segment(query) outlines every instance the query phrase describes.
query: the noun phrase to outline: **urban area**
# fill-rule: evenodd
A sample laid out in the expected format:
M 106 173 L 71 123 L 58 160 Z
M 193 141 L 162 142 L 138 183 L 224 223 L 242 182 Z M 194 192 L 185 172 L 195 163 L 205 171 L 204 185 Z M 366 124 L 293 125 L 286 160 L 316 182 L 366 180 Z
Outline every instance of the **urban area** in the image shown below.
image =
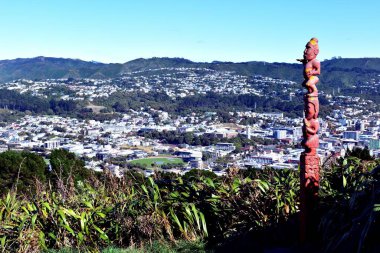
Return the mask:
M 103 120 L 57 115 L 52 112 L 44 114 L 27 113 L 13 122 L 2 123 L 0 130 L 0 150 L 29 150 L 47 156 L 54 149 L 64 149 L 74 153 L 84 160 L 87 168 L 96 171 L 109 170 L 121 178 L 126 169 L 140 169 L 148 176 L 157 170 L 182 174 L 194 168 L 212 171 L 219 176 L 225 174 L 227 168 L 233 167 L 241 169 L 271 167 L 277 169 L 298 169 L 300 153 L 304 150 L 300 144 L 302 137 L 302 115 L 298 116 L 279 111 L 266 110 L 257 110 L 255 103 L 250 109 L 244 110 L 225 111 L 230 117 L 228 121 L 224 120 L 214 111 L 195 111 L 186 115 L 176 114 L 146 106 L 122 111 L 111 119 Z M 54 96 L 64 101 L 82 103 L 83 107 L 95 114 L 115 114 L 115 110 L 98 101 L 106 101 L 113 95 L 137 92 L 146 93 L 154 92 L 163 93 L 175 100 L 189 96 L 202 95 L 212 92 L 220 95 L 237 94 L 253 94 L 259 97 L 283 97 L 288 101 L 304 95 L 301 85 L 296 82 L 257 75 L 249 76 L 236 75 L 232 72 L 198 68 L 162 68 L 128 73 L 114 79 L 71 79 L 17 80 L 1 84 L 0 88 L 35 97 L 46 98 Z M 380 113 L 366 109 L 374 106 L 374 102 L 368 99 L 340 94 L 338 89 L 330 94 L 321 90 L 320 97 L 324 98 L 333 109 L 329 114 L 320 116 L 320 146 L 318 150 L 322 163 L 343 155 L 354 148 L 369 149 L 370 156 L 380 157 L 380 142 L 379 137 Z M 9 106 L 3 106 L 2 110 L 10 110 Z M 377 86 L 380 82 L 375 80 Z

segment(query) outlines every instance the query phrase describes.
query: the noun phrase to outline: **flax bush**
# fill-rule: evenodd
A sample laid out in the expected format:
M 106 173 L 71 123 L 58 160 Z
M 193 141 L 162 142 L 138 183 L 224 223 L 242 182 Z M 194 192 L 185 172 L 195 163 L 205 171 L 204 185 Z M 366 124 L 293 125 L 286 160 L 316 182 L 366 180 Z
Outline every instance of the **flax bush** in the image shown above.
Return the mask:
M 278 171 L 269 169 L 247 176 L 232 170 L 227 177 L 215 178 L 205 176 L 189 177 L 185 180 L 177 176 L 156 175 L 147 179 L 137 173 L 127 173 L 123 179 L 119 179 L 108 173 L 90 177 L 83 181 L 72 182 L 69 177 L 66 181 L 55 180 L 59 187 L 46 183 L 36 182 L 37 193 L 32 195 L 18 194 L 13 190 L 0 197 L 0 250 L 7 252 L 38 252 L 54 249 L 70 248 L 84 251 L 97 252 L 104 248 L 111 246 L 126 248 L 131 246 L 139 248 L 156 241 L 166 241 L 174 243 L 178 241 L 203 241 L 211 239 L 220 240 L 239 233 L 272 225 L 297 212 L 298 208 L 298 193 L 299 183 L 296 171 Z

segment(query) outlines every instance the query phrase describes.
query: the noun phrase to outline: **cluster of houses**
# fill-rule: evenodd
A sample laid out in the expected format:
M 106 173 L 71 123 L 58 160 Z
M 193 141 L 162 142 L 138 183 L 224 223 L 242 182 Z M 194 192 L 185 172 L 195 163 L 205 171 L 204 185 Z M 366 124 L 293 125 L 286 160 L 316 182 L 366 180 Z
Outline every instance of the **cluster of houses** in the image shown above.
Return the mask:
M 124 90 L 112 83 L 111 79 L 106 79 L 102 80 L 96 79 L 82 79 L 73 81 L 66 79 L 48 79 L 40 81 L 34 81 L 23 79 L 0 84 L 0 89 L 5 89 L 17 91 L 21 94 L 26 93 L 36 96 L 46 98 L 49 96 L 55 96 L 63 100 L 82 100 L 93 101 L 94 99 L 107 97 L 113 93 L 122 91 Z
M 242 168 L 253 167 L 260 168 L 268 166 L 279 169 L 294 169 L 298 167 L 300 154 L 303 150 L 300 144 L 302 137 L 302 118 L 285 118 L 283 113 L 259 113 L 254 110 L 230 112 L 234 119 L 228 124 L 222 124 L 215 112 L 195 113 L 185 116 L 171 115 L 167 112 L 150 108 L 141 108 L 140 112 L 131 110 L 120 117 L 110 121 L 81 120 L 73 118 L 54 116 L 26 116 L 16 122 L 0 126 L 0 151 L 13 150 L 31 150 L 47 156 L 52 149 L 62 148 L 74 153 L 84 159 L 89 169 L 100 170 L 107 168 L 119 175 L 123 169 L 112 161 L 127 161 L 153 156 L 178 157 L 185 161 L 183 168 L 174 168 L 173 171 L 182 172 L 191 168 L 208 169 L 220 174 L 230 166 Z M 40 81 L 21 80 L 0 84 L 0 88 L 3 88 L 42 97 L 57 96 L 65 100 L 80 100 L 91 101 L 100 97 L 106 97 L 113 93 L 137 91 L 149 92 L 154 91 L 163 92 L 174 98 L 206 93 L 211 91 L 223 94 L 255 94 L 261 96 L 268 96 L 267 89 L 276 85 L 282 88 L 277 92 L 288 93 L 290 99 L 303 90 L 295 82 L 260 76 L 242 76 L 231 72 L 197 68 L 162 68 L 128 73 L 117 78 L 100 80 L 90 79 L 51 79 Z M 323 161 L 332 157 L 343 156 L 346 151 L 356 148 L 367 148 L 374 157 L 380 157 L 380 116 L 373 101 L 358 97 L 344 96 L 334 91 L 332 95 L 320 92 L 329 102 L 331 107 L 336 108 L 332 113 L 320 119 L 320 145 L 318 152 Z M 152 131 L 174 131 L 179 134 L 212 135 L 227 140 L 216 144 L 207 146 L 175 145 L 166 143 L 159 139 L 150 139 L 142 137 L 136 133 Z M 256 145 L 237 147 L 236 143 L 228 140 L 236 136 L 242 136 L 255 140 Z M 255 119 L 244 123 L 244 119 Z
M 249 167 L 261 168 L 267 166 L 280 169 L 297 169 L 299 161 L 299 157 L 303 149 L 299 144 L 302 139 L 301 120 L 284 117 L 282 113 L 236 112 L 238 121 L 240 117 L 253 117 L 257 119 L 257 123 L 244 126 L 237 123 L 222 124 L 215 119 L 210 119 L 210 113 L 191 116 L 194 123 L 188 123 L 187 117 L 177 117 L 173 119 L 166 112 L 154 110 L 150 113 L 145 110 L 140 112 L 133 111 L 129 114 L 124 114 L 123 118 L 103 122 L 92 120 L 84 120 L 55 116 L 26 116 L 20 120 L 0 128 L 0 151 L 12 150 L 31 150 L 47 156 L 52 149 L 62 148 L 74 153 L 85 160 L 88 169 L 101 170 L 107 167 L 118 174 L 123 169 L 112 163 L 113 159 L 127 161 L 153 156 L 181 157 L 186 164 L 178 171 L 185 171 L 191 168 L 208 169 L 223 175 L 223 170 L 231 166 L 238 167 L 243 169 Z M 342 113 L 336 112 L 336 117 L 329 121 L 321 119 L 319 155 L 324 159 L 344 155 L 347 150 L 357 147 L 368 148 L 373 156 L 380 157 L 380 120 L 377 114 L 360 119 L 356 118 L 343 117 Z M 270 140 L 271 144 L 266 145 L 262 144 L 237 148 L 233 142 L 223 142 L 207 146 L 193 146 L 186 144 L 177 145 L 167 144 L 161 140 L 144 138 L 138 135 L 138 131 L 175 131 L 179 133 L 193 133 L 197 135 L 213 135 L 217 137 L 229 139 L 240 135 L 250 139 Z M 165 123 L 152 121 L 152 113 L 158 113 Z
M 294 93 L 296 83 L 291 81 L 256 75 L 250 78 L 230 71 L 218 71 L 202 68 L 160 68 L 134 72 L 124 74 L 117 78 L 103 79 L 49 79 L 37 81 L 25 80 L 18 80 L 0 84 L 0 89 L 4 88 L 22 93 L 26 93 L 39 97 L 57 96 L 61 99 L 66 100 L 83 100 L 92 101 L 98 98 L 104 98 L 116 92 L 132 92 L 139 91 L 147 93 L 152 91 L 165 93 L 173 98 L 190 96 L 197 94 L 205 94 L 208 92 L 213 92 L 221 94 L 255 94 L 261 96 L 265 95 L 265 88 L 269 86 L 276 85 L 280 87 L 289 87 L 281 90 L 287 92 Z M 293 90 L 288 88 L 293 86 Z

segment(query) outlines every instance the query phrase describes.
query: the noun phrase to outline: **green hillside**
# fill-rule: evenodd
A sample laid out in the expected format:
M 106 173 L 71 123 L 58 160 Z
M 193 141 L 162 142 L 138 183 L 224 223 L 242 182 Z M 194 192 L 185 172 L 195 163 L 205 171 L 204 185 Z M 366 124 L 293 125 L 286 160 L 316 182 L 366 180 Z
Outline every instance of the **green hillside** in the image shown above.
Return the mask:
M 0 61 L 0 81 L 4 82 L 19 79 L 43 79 L 74 78 L 107 78 L 116 76 L 120 72 L 121 64 L 107 64 L 92 62 L 88 62 L 75 59 L 69 59 L 45 57 L 35 57 L 37 58 L 24 59 L 6 60 Z
M 200 62 L 193 62 L 189 60 L 181 58 L 156 58 L 145 59 L 141 58 L 130 61 L 123 64 L 107 64 L 95 62 L 90 62 L 74 59 L 69 59 L 45 57 L 35 57 L 37 58 L 24 59 L 4 60 L 0 61 L 0 82 L 4 82 L 19 79 L 29 79 L 33 80 L 37 79 L 60 78 L 92 78 L 99 79 L 116 77 L 123 73 L 164 68 L 206 68 L 221 71 L 232 71 L 238 74 L 249 76 L 255 75 L 259 75 L 299 82 L 302 82 L 302 65 L 298 63 L 276 63 L 258 62 L 254 61 L 237 63 L 215 61 L 210 63 Z M 326 60 L 322 62 L 322 73 L 320 77 L 320 87 L 326 91 L 336 88 L 350 89 L 356 85 L 365 83 L 370 80 L 379 76 L 380 72 L 380 58 L 358 58 L 354 59 L 336 58 L 337 59 Z

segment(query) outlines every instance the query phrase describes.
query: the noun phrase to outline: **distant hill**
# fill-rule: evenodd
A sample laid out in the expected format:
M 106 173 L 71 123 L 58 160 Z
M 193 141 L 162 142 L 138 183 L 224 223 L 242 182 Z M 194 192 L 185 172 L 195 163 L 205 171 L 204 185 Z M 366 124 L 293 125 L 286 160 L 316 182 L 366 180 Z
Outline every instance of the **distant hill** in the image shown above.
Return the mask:
M 122 65 L 120 64 L 107 64 L 92 62 L 88 62 L 75 59 L 70 59 L 46 57 L 37 57 L 35 58 L 31 58 L 8 60 L 4 60 L 0 61 L 0 81 L 3 82 L 19 79 L 28 79 L 35 80 L 33 79 L 66 78 L 103 78 L 114 77 L 120 73 Z
M 189 60 L 181 58 L 156 58 L 145 59 L 141 58 L 130 61 L 123 64 L 108 64 L 71 59 L 44 57 L 36 57 L 36 58 L 5 60 L 0 60 L 0 82 L 4 82 L 22 78 L 34 80 L 37 79 L 60 78 L 113 78 L 123 73 L 153 69 L 175 67 L 202 68 L 206 68 L 223 71 L 233 71 L 242 75 L 259 75 L 290 80 L 298 82 L 302 82 L 302 65 L 298 63 L 278 63 L 256 62 L 256 61 L 236 63 L 215 61 L 210 63 L 200 62 L 193 62 Z M 364 83 L 372 78 L 377 77 L 380 73 L 380 58 L 356 58 L 354 59 L 342 58 L 327 60 L 322 62 L 322 74 L 320 77 L 320 88 L 329 89 L 336 87 L 345 88 L 350 88 L 354 85 Z
M 153 69 L 172 67 L 202 68 L 206 68 L 221 71 L 233 71 L 239 74 L 248 76 L 253 75 L 261 75 L 292 80 L 301 78 L 300 73 L 302 68 L 300 64 L 277 63 L 257 62 L 254 61 L 238 63 L 214 61 L 210 63 L 200 62 L 193 62 L 189 60 L 181 58 L 156 58 L 144 59 L 140 58 L 135 60 L 124 63 L 122 70 L 124 72 L 129 72 Z

